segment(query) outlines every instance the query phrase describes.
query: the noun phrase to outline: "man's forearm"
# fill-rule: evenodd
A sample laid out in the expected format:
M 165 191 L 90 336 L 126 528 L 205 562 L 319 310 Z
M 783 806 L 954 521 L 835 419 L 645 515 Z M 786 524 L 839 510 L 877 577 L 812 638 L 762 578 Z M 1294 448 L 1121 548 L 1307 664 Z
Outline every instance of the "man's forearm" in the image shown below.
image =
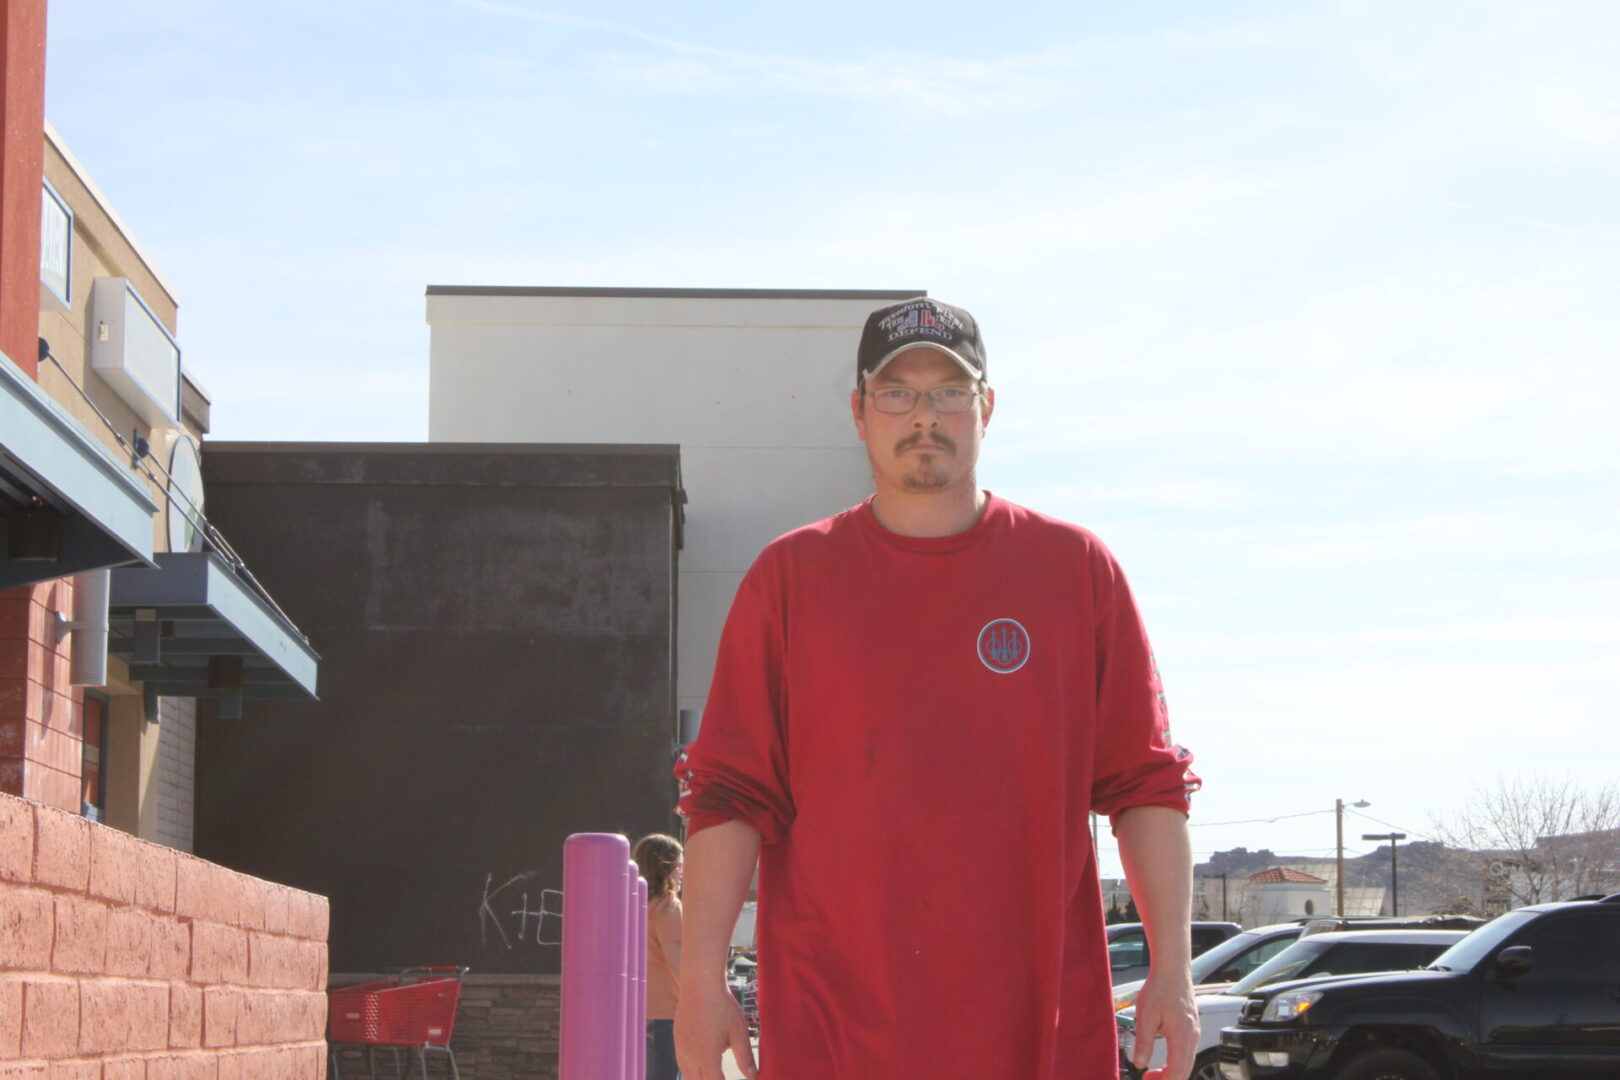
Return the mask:
M 1190 961 L 1190 926 L 1192 881 L 1190 841 L 1185 814 L 1166 807 L 1144 806 L 1130 808 L 1116 815 L 1113 824 L 1130 889 L 1147 934 L 1154 967 L 1184 966 Z
M 736 820 L 713 826 L 691 836 L 685 849 L 681 975 L 682 984 L 695 986 L 705 980 L 724 977 L 731 936 L 756 865 L 761 844 L 760 834 L 751 826 Z

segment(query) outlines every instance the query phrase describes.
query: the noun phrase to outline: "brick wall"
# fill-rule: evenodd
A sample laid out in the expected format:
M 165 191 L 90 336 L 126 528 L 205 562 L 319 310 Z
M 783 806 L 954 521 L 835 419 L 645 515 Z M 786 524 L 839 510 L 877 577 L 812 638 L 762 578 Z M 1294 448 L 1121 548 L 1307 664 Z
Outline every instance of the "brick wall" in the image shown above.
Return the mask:
M 40 804 L 0 794 L 0 1080 L 303 1080 L 325 1076 L 327 899 L 238 873 Z
M 72 611 L 72 581 L 64 578 L 0 593 L 0 793 L 9 793 L 78 813 L 81 807 L 82 733 L 82 691 L 71 685 L 69 640 L 56 640 L 54 613 Z
M 560 1003 L 560 976 L 549 975 L 473 975 L 465 978 L 450 1042 L 462 1080 L 554 1080 L 558 1075 L 558 1030 Z M 366 1076 L 365 1055 L 360 1047 L 339 1045 L 341 1074 L 345 1077 Z M 352 985 L 391 977 L 386 975 L 333 974 L 332 986 Z M 393 1076 L 393 1058 L 388 1048 L 379 1048 L 378 1076 Z M 429 1061 L 429 1076 L 448 1075 L 442 1054 L 433 1054 Z

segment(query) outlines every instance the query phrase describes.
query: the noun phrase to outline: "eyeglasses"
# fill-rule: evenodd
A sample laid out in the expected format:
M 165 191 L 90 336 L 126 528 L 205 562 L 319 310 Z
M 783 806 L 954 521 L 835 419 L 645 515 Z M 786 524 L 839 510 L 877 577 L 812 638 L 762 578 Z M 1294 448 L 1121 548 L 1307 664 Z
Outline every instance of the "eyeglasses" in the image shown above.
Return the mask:
M 927 395 L 935 412 L 942 414 L 962 413 L 970 409 L 979 395 L 977 390 L 964 386 L 945 385 L 922 391 L 907 387 L 894 386 L 866 393 L 874 402 L 877 411 L 888 414 L 907 414 L 914 409 L 920 396 Z

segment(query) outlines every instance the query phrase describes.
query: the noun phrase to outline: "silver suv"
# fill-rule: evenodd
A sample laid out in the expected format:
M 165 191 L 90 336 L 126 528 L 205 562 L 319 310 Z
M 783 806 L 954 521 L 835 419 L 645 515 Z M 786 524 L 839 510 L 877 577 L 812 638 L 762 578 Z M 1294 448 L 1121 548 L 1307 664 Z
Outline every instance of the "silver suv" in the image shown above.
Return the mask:
M 1151 957 L 1143 923 L 1134 922 L 1110 924 L 1106 929 L 1109 956 L 1113 983 L 1139 979 L 1146 975 Z M 1191 943 L 1193 955 L 1198 955 L 1240 932 L 1242 927 L 1235 922 L 1191 922 Z
M 1402 971 L 1423 967 L 1466 935 L 1466 931 L 1416 930 L 1348 931 L 1315 934 L 1295 941 L 1226 990 L 1216 993 L 1201 993 L 1196 997 L 1200 1026 L 1200 1036 L 1191 1080 L 1221 1080 L 1219 1054 L 1222 1028 L 1236 1023 L 1248 994 L 1258 988 L 1281 981 L 1389 971 Z M 1129 1064 L 1135 1049 L 1135 1006 L 1117 1012 L 1122 1076 L 1132 1078 L 1142 1075 Z M 1155 1047 L 1149 1068 L 1163 1066 L 1166 1055 L 1164 1044 L 1160 1040 Z

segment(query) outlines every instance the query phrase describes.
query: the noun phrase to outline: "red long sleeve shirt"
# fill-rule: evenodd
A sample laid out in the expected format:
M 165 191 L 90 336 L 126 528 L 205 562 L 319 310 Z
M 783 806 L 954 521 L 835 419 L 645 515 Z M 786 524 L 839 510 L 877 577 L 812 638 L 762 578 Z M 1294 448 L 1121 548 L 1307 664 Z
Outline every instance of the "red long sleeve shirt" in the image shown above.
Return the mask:
M 783 536 L 765 549 L 740 586 L 722 636 L 700 735 L 678 767 L 692 832 L 729 819 L 747 821 L 763 836 L 757 925 L 763 1080 L 987 1080 L 1050 1080 L 1113 1076 L 1117 1066 L 1101 903 L 1087 814 L 1150 804 L 1187 810 L 1191 755 L 1170 741 L 1163 697 L 1147 639 L 1123 575 L 1103 544 L 1086 530 L 991 497 L 978 523 L 961 534 L 937 538 L 900 537 L 879 525 L 868 503 Z

